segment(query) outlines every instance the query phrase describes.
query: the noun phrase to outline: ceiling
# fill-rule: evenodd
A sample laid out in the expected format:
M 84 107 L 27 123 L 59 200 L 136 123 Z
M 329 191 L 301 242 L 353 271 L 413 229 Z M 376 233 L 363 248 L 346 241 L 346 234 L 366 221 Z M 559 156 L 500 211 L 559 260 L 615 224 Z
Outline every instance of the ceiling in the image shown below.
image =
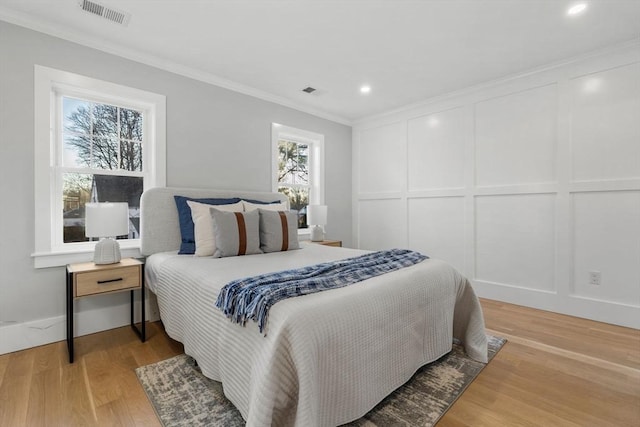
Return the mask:
M 588 6 L 582 15 L 568 16 L 566 10 L 577 1 L 557 0 L 164 0 L 92 0 L 105 6 L 130 13 L 128 25 L 122 26 L 81 10 L 78 0 L 0 0 L 0 19 L 15 23 L 169 70 L 338 121 L 348 123 L 453 91 L 512 75 L 614 45 L 640 39 L 640 0 L 585 0 Z M 363 83 L 371 86 L 371 93 L 364 95 L 359 92 Z M 301 90 L 308 85 L 318 90 L 310 95 Z

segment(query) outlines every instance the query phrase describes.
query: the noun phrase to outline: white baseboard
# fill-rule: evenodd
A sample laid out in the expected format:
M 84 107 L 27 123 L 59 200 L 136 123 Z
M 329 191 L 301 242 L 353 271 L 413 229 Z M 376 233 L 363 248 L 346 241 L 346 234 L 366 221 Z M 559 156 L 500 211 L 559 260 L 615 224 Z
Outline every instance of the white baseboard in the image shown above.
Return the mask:
M 631 328 L 640 329 L 640 306 L 628 305 L 602 300 L 584 298 L 576 295 L 560 295 L 550 292 L 512 286 L 494 284 L 482 281 L 473 281 L 473 285 L 477 295 L 480 297 L 558 313 L 592 320 Z
M 4 354 L 60 341 L 66 340 L 66 315 L 65 315 L 19 323 L 12 323 L 5 326 L 0 326 L 0 354 Z M 74 315 L 75 337 L 81 336 L 128 325 L 130 321 L 130 303 L 90 310 L 76 312 Z M 149 293 L 146 303 L 146 321 L 159 321 L 158 309 L 155 296 Z M 135 317 L 138 321 L 140 317 L 139 301 L 135 301 Z

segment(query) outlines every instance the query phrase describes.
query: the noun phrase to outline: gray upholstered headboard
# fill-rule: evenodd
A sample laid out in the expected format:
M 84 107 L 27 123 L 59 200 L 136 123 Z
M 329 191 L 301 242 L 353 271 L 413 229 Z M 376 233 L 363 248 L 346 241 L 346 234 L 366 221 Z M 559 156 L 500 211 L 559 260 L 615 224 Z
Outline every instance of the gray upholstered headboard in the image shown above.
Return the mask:
M 288 205 L 288 199 L 284 194 L 269 192 L 255 192 L 207 189 L 163 187 L 165 188 L 153 188 L 144 192 L 141 197 L 141 252 L 145 257 L 155 253 L 176 250 L 180 248 L 181 238 L 176 205 L 173 196 L 177 195 L 196 198 L 230 198 L 234 197 L 271 202 L 277 200 L 285 201 Z

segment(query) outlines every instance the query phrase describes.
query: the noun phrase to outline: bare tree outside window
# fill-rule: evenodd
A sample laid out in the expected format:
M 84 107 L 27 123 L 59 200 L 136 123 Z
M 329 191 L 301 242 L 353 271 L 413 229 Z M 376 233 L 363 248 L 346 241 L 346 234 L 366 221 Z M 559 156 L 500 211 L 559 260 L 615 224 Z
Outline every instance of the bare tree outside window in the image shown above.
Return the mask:
M 309 193 L 310 189 L 309 172 L 309 145 L 293 141 L 283 140 L 278 140 L 278 191 L 288 197 L 291 208 L 299 212 L 299 228 L 307 228 L 306 215 L 306 208 L 309 203 Z
M 141 112 L 104 104 L 95 104 L 69 98 L 64 98 L 65 103 L 64 138 L 65 151 L 69 153 L 77 166 L 83 166 L 95 169 L 142 171 L 142 142 L 143 116 Z

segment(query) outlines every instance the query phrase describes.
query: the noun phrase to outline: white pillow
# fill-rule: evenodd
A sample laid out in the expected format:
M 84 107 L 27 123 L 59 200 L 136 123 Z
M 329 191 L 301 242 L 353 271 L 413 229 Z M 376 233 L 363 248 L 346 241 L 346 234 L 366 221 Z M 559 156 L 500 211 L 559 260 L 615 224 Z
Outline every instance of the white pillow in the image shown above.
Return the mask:
M 244 205 L 244 211 L 249 212 L 258 209 L 262 209 L 272 211 L 288 211 L 289 209 L 286 202 L 275 203 L 263 204 L 257 204 L 249 202 L 242 200 L 242 204 Z
M 192 219 L 194 224 L 195 250 L 195 256 L 212 256 L 216 250 L 214 230 L 213 229 L 213 222 L 211 216 L 210 209 L 215 208 L 222 211 L 233 212 L 243 212 L 243 202 L 238 202 L 233 204 L 221 205 L 211 205 L 188 200 L 187 203 L 191 210 Z

